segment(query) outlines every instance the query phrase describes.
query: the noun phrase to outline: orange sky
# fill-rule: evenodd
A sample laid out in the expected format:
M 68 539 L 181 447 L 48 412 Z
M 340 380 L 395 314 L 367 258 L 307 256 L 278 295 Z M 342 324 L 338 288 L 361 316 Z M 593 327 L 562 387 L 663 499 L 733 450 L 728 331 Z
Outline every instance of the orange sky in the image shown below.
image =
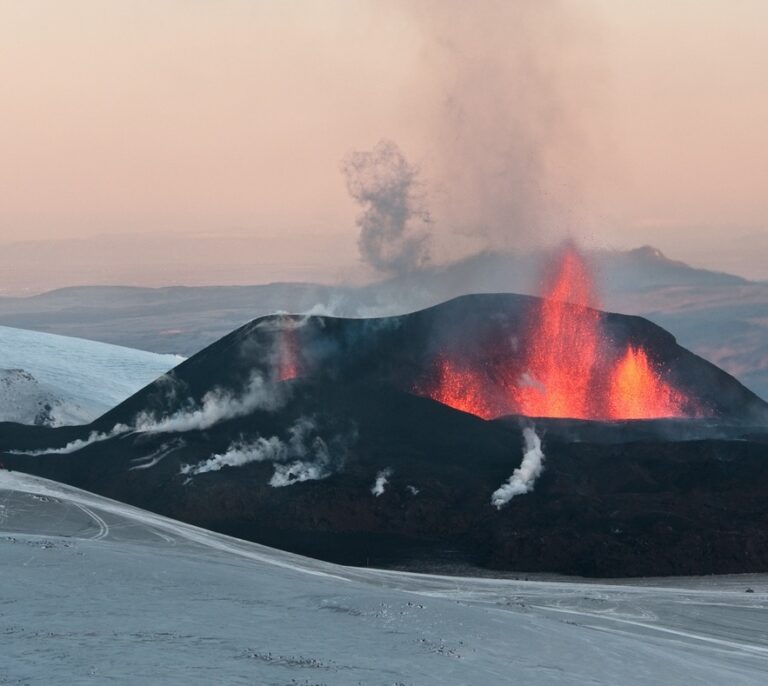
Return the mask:
M 592 243 L 621 247 L 653 241 L 676 257 L 716 267 L 718 244 L 728 243 L 728 269 L 767 279 L 754 248 L 739 250 L 733 238 L 745 234 L 762 246 L 768 233 L 768 4 L 762 0 L 546 0 L 468 4 L 435 0 L 400 2 L 341 0 L 289 1 L 213 0 L 0 0 L 0 241 L 82 238 L 96 234 L 164 232 L 259 236 L 319 234 L 355 238 L 357 208 L 348 197 L 338 164 L 350 150 L 371 148 L 380 138 L 392 138 L 421 169 L 426 202 L 434 213 L 439 256 L 484 243 L 506 247 L 572 231 Z M 536 156 L 536 173 L 518 161 Z

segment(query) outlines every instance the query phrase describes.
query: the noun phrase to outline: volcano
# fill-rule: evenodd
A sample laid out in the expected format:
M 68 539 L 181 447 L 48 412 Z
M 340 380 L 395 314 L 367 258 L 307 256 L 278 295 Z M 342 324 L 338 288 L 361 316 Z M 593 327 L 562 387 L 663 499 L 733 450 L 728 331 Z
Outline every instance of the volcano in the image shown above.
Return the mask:
M 652 360 L 643 343 L 623 339 L 613 333 L 596 307 L 597 301 L 592 275 L 586 262 L 574 246 L 568 245 L 548 277 L 549 283 L 540 302 L 528 308 L 527 323 L 519 334 L 505 337 L 502 332 L 482 340 L 483 348 L 471 359 L 452 351 L 437 355 L 435 374 L 415 387 L 416 391 L 459 409 L 487 418 L 515 412 L 527 416 L 591 419 L 644 419 L 706 415 L 710 410 L 697 396 L 682 392 L 669 378 L 671 360 Z
M 535 361 L 547 355 L 536 348 L 545 298 L 502 294 L 465 296 L 419 312 L 392 318 L 354 319 L 277 315 L 256 319 L 208 347 L 87 426 L 55 429 L 0 424 L 0 448 L 5 466 L 54 479 L 224 533 L 337 562 L 421 569 L 481 567 L 512 571 L 546 571 L 599 577 L 768 571 L 768 515 L 763 505 L 768 494 L 768 406 L 728 374 L 679 346 L 669 333 L 641 318 L 603 312 L 582 303 L 557 302 L 561 319 L 587 317 L 594 333 L 576 345 L 591 361 L 580 412 L 537 403 L 549 379 Z M 547 463 L 533 490 L 500 507 L 493 506 L 491 496 L 520 464 L 525 429 L 540 436 Z M 468 370 L 474 381 L 445 397 L 446 369 Z M 639 387 L 650 394 L 655 409 L 647 418 L 647 398 L 634 394 Z

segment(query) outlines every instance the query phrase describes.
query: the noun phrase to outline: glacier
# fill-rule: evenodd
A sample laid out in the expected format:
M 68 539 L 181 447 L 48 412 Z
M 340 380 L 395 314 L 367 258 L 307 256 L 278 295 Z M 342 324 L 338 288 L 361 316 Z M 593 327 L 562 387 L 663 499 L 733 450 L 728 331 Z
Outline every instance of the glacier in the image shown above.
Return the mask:
M 53 426 L 88 423 L 127 398 L 186 359 L 178 355 L 154 353 L 83 339 L 0 326 L 0 420 Z

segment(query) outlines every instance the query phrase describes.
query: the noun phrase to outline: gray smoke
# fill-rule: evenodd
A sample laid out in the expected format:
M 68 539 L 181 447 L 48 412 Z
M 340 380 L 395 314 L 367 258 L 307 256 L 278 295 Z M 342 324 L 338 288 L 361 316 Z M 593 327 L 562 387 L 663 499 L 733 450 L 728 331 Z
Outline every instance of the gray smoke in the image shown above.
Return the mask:
M 409 163 L 394 141 L 381 140 L 371 151 L 354 151 L 343 160 L 342 167 L 349 193 L 364 210 L 357 220 L 360 231 L 358 245 L 362 259 L 377 270 L 389 274 L 404 274 L 423 266 L 430 260 L 430 228 L 431 220 L 419 194 L 418 169 Z
M 523 428 L 524 450 L 523 459 L 519 468 L 515 469 L 508 481 L 497 489 L 491 496 L 491 504 L 499 510 L 514 497 L 532 491 L 536 480 L 543 470 L 543 464 L 545 457 L 541 447 L 541 440 L 532 427 Z
M 415 20 L 423 38 L 423 63 L 416 77 L 420 87 L 413 96 L 414 107 L 428 112 L 425 130 L 424 172 L 430 183 L 429 203 L 440 230 L 435 239 L 451 240 L 443 251 L 490 249 L 516 250 L 559 238 L 566 232 L 578 231 L 586 220 L 581 214 L 586 180 L 605 158 L 606 127 L 601 104 L 602 81 L 599 28 L 583 3 L 569 3 L 562 0 L 485 0 L 470 6 L 460 0 L 409 0 L 400 5 Z

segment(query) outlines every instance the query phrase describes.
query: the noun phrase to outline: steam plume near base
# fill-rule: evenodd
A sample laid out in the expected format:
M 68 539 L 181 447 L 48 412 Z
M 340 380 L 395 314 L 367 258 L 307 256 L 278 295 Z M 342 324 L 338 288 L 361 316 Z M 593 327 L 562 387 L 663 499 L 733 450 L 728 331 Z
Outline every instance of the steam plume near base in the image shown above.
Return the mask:
M 275 470 L 268 484 L 273 487 L 282 487 L 302 482 L 327 478 L 342 468 L 346 459 L 349 443 L 355 436 L 336 435 L 330 440 L 324 439 L 319 433 L 315 418 L 301 417 L 289 428 L 287 441 L 275 436 L 265 438 L 260 436 L 250 441 L 240 440 L 234 443 L 223 453 L 214 455 L 208 459 L 195 465 L 183 465 L 180 474 L 191 476 L 218 471 L 225 467 L 239 467 L 256 462 L 271 462 Z
M 381 496 L 385 491 L 390 478 L 393 472 L 391 468 L 387 468 L 378 472 L 375 482 L 371 489 L 372 494 L 377 497 Z
M 508 481 L 497 489 L 491 496 L 491 504 L 499 510 L 515 496 L 527 493 L 533 490 L 535 482 L 543 470 L 543 465 L 545 457 L 541 447 L 541 440 L 532 427 L 525 427 L 523 431 L 524 447 L 523 459 L 519 468 L 515 469 Z
M 271 382 L 259 373 L 253 373 L 244 389 L 239 393 L 217 387 L 205 394 L 201 403 L 197 404 L 189 398 L 184 407 L 168 416 L 159 417 L 149 412 L 143 412 L 137 415 L 130 425 L 119 423 L 108 431 L 102 432 L 92 431 L 87 438 L 73 440 L 64 446 L 28 451 L 12 451 L 18 454 L 34 456 L 46 454 L 68 454 L 76 452 L 96 443 L 105 441 L 124 434 L 139 433 L 153 434 L 162 433 L 181 433 L 189 431 L 206 430 L 219 423 L 245 416 L 255 411 L 274 411 L 280 409 L 288 399 L 288 391 L 284 385 Z M 172 382 L 164 382 L 163 391 L 167 400 L 174 400 L 177 396 L 177 390 Z
M 109 432 L 91 432 L 86 439 L 77 439 L 67 443 L 64 447 L 46 449 L 19 451 L 9 451 L 14 454 L 21 455 L 37 456 L 48 454 L 70 454 L 78 451 L 96 443 L 108 440 L 122 434 L 126 434 L 134 431 L 133 428 L 123 424 L 116 424 Z
M 221 422 L 243 416 L 257 410 L 275 410 L 282 406 L 286 398 L 284 387 L 269 382 L 260 374 L 254 372 L 243 392 L 239 394 L 218 388 L 206 393 L 200 406 L 181 410 L 168 417 L 158 419 L 144 412 L 135 418 L 134 430 L 142 432 L 161 433 L 183 432 L 193 430 L 203 430 Z

